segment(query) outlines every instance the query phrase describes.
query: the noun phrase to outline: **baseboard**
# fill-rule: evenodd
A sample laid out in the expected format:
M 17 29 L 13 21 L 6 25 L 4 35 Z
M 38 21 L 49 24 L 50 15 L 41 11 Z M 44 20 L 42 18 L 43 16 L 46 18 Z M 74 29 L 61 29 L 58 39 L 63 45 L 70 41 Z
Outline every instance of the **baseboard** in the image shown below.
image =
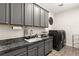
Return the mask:
M 45 56 L 47 56 L 50 52 L 51 54 L 52 50 L 48 52 Z

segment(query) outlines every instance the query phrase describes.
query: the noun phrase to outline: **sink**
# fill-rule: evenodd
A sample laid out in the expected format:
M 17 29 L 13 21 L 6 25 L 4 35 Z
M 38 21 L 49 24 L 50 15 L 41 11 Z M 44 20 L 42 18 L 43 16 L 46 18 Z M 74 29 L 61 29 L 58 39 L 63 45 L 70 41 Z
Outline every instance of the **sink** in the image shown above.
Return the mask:
M 35 42 L 43 39 L 39 38 L 32 38 L 30 39 L 24 39 L 25 41 L 30 42 Z

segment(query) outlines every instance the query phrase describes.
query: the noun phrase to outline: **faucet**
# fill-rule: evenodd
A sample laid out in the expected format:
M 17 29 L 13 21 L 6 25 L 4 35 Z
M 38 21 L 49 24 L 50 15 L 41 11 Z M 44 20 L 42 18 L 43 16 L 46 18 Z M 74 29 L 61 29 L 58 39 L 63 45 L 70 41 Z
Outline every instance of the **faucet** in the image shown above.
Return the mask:
M 30 36 L 32 36 L 33 32 L 32 28 L 30 31 Z

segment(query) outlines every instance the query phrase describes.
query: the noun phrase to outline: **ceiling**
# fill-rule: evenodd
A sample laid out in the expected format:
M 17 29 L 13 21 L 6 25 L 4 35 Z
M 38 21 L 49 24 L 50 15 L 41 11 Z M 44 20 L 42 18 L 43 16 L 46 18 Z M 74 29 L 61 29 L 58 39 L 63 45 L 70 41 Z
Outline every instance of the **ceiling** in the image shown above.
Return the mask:
M 51 12 L 56 13 L 57 13 L 67 10 L 74 8 L 79 7 L 79 3 L 63 3 L 63 6 L 59 6 L 58 7 L 59 3 L 36 3 L 39 5 Z

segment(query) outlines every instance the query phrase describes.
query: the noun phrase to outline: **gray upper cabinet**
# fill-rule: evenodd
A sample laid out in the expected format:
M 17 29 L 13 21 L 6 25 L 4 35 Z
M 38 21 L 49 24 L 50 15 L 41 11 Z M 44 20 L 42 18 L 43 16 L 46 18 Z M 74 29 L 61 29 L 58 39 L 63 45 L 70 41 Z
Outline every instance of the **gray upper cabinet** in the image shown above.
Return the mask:
M 48 27 L 48 13 L 49 12 L 45 11 L 45 27 Z
M 27 25 L 32 26 L 33 24 L 33 4 L 31 3 L 25 3 L 25 25 Z
M 48 12 L 45 10 L 41 8 L 41 27 L 48 27 Z
M 41 9 L 41 26 L 44 27 L 45 27 L 45 14 L 44 9 Z
M 24 24 L 22 23 L 23 21 L 23 16 L 22 18 L 23 13 L 22 15 L 23 11 L 22 13 L 23 9 L 22 10 L 23 5 L 22 7 L 23 4 L 19 3 L 12 3 L 11 6 L 11 24 L 20 25 Z
M 0 23 L 4 23 L 9 24 L 9 23 L 13 25 L 24 25 L 31 26 L 44 27 L 48 27 L 48 12 L 44 9 L 43 8 L 36 4 L 30 3 L 9 3 L 11 4 L 7 3 L 0 3 Z
M 9 4 L 5 3 L 0 3 L 0 23 L 9 23 Z
M 40 7 L 35 4 L 34 5 L 34 26 L 40 26 L 40 19 L 41 19 L 40 17 L 41 13 L 40 15 L 41 10 L 40 12 Z

